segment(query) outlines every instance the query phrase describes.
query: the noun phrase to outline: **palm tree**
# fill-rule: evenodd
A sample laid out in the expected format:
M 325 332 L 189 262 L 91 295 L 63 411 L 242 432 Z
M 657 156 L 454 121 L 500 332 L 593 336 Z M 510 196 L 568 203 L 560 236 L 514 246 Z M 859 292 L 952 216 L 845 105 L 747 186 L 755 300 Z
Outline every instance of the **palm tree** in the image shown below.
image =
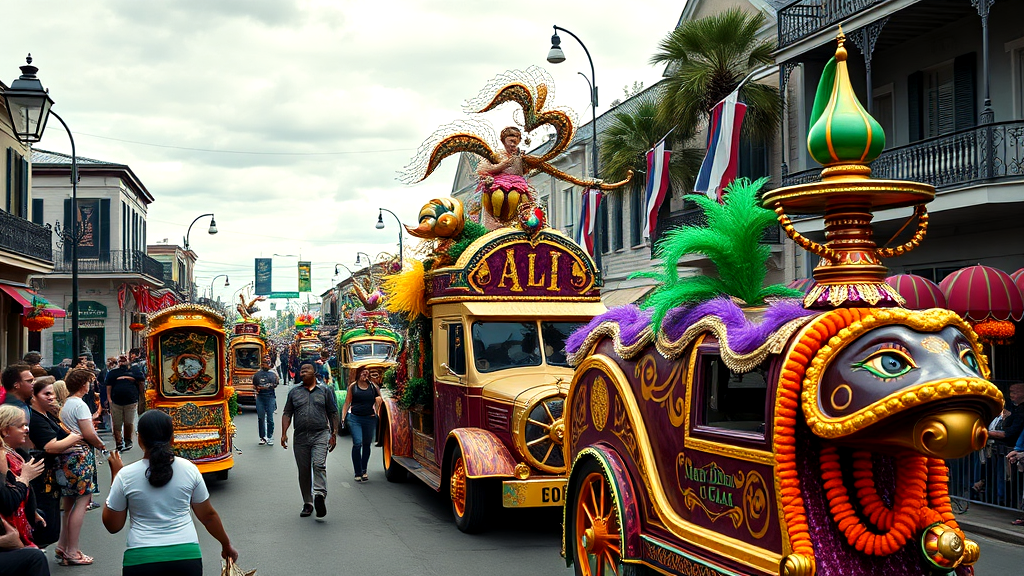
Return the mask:
M 677 127 L 677 132 L 683 136 L 694 133 L 707 119 L 708 112 L 720 101 L 730 94 L 749 73 L 773 62 L 774 40 L 758 38 L 758 31 L 766 24 L 763 13 L 751 14 L 735 8 L 721 13 L 683 23 L 664 38 L 651 59 L 651 64 L 668 64 L 667 77 L 663 83 L 664 96 L 658 111 L 660 120 Z M 746 136 L 765 142 L 771 141 L 781 124 L 782 106 L 777 88 L 748 81 L 740 90 L 740 97 L 747 105 L 743 129 Z
M 668 134 L 672 125 L 661 119 L 658 112 L 661 95 L 660 87 L 657 85 L 631 98 L 616 108 L 610 126 L 602 132 L 600 149 L 602 173 L 606 180 L 616 181 L 624 178 L 630 169 L 635 173 L 633 185 L 642 185 L 646 175 L 646 153 Z M 669 176 L 674 190 L 684 190 L 691 186 L 698 170 L 704 153 L 703 149 L 682 148 L 676 145 L 669 164 Z

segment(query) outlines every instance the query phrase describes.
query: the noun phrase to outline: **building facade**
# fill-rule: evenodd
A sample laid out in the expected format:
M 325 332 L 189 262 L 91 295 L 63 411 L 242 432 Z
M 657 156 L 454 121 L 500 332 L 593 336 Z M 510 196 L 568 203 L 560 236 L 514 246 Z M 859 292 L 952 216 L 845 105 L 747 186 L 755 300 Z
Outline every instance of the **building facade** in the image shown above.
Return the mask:
M 198 257 L 194 251 L 185 249 L 177 245 L 166 243 L 147 244 L 146 250 L 148 255 L 160 263 L 163 268 L 162 280 L 164 288 L 172 291 L 182 301 L 196 301 L 197 290 L 194 278 L 195 266 Z
M 35 198 L 32 192 L 31 149 L 15 139 L 2 98 L 0 101 L 0 164 L 2 168 L 3 196 L 0 200 L 0 367 L 20 359 L 26 352 L 38 348 L 39 332 L 30 332 L 21 324 L 27 305 L 31 307 L 31 301 L 26 299 L 26 294 L 30 295 L 28 282 L 31 275 L 49 273 L 53 268 L 52 231 L 44 226 L 41 214 L 35 210 Z M 7 88 L 0 83 L 0 90 Z
M 39 221 L 61 231 L 68 229 L 68 223 L 75 217 L 80 232 L 78 249 L 80 342 L 72 343 L 70 314 L 42 333 L 40 350 L 46 362 L 56 363 L 89 351 L 98 363 L 110 356 L 140 345 L 140 335 L 129 330 L 134 314 L 140 311 L 134 292 L 148 294 L 163 287 L 164 266 L 146 254 L 146 213 L 154 198 L 128 166 L 86 158 L 78 157 L 79 182 L 77 196 L 78 214 L 71 214 L 71 156 L 37 149 L 32 151 L 32 176 L 35 187 L 32 210 Z M 71 304 L 71 243 L 54 234 L 52 273 L 33 275 L 33 285 L 50 301 L 66 309 Z

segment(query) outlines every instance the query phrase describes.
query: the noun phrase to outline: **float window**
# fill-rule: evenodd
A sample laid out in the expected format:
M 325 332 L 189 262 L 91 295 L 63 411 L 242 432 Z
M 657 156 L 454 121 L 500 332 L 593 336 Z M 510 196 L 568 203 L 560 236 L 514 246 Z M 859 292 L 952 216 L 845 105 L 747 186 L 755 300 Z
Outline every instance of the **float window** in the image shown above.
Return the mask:
M 447 324 L 447 364 L 457 375 L 465 375 L 466 371 L 465 367 L 466 361 L 465 341 L 463 328 L 462 324 Z
M 717 354 L 701 355 L 704 404 L 702 423 L 709 427 L 758 433 L 763 435 L 765 431 L 766 413 L 767 378 L 770 364 L 766 361 L 750 372 L 740 373 L 731 371 Z

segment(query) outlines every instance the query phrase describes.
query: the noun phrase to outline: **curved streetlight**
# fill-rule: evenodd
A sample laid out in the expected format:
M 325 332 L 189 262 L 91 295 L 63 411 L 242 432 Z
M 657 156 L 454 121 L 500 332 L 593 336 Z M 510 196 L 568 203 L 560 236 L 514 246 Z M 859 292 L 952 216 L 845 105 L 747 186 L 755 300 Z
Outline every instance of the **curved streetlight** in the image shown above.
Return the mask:
M 11 83 L 10 87 L 3 91 L 3 97 L 15 136 L 22 143 L 29 144 L 41 141 L 50 114 L 61 123 L 67 133 L 71 146 L 71 218 L 70 229 L 72 285 L 71 319 L 72 329 L 72 346 L 77 349 L 80 345 L 79 316 L 79 279 L 78 250 L 79 243 L 77 193 L 78 173 L 76 148 L 72 133 L 65 121 L 56 113 L 51 110 L 53 102 L 37 77 L 38 68 L 32 65 L 32 56 L 28 54 L 25 65 L 20 67 L 22 75 Z M 75 355 L 82 351 L 71 350 Z
M 382 216 L 383 211 L 386 211 L 393 216 L 394 216 L 398 224 L 399 238 L 399 249 L 400 269 L 404 269 L 403 242 L 403 226 L 398 216 L 393 212 L 387 209 L 379 208 L 378 220 L 375 226 L 376 229 L 380 230 L 385 228 Z
M 340 274 L 339 267 L 343 268 L 349 273 L 350 277 L 354 277 L 354 274 L 351 269 L 344 264 L 340 263 L 336 263 L 335 268 L 334 275 L 337 276 Z
M 216 225 L 215 218 L 213 213 L 207 213 L 196 217 L 190 225 L 184 238 L 184 249 L 189 252 L 190 248 L 189 240 L 192 227 L 197 221 L 207 216 L 211 216 L 211 222 L 208 230 L 208 234 L 213 235 L 217 234 L 218 230 Z
M 366 256 L 367 263 L 372 266 L 372 260 L 370 256 L 366 253 L 357 251 L 357 257 L 355 263 L 355 264 L 360 265 L 361 265 L 360 255 L 365 256 Z
M 246 288 L 249 287 L 253 285 L 253 281 L 250 281 L 233 292 L 233 293 L 231 301 L 233 303 L 235 297 L 242 291 Z
M 564 62 L 566 58 L 561 48 L 558 32 L 562 31 L 568 34 L 576 40 L 584 50 L 591 68 L 591 75 L 589 81 L 591 93 L 592 123 L 591 148 L 592 156 L 591 162 L 592 166 L 592 176 L 595 182 L 598 178 L 598 151 L 597 138 L 596 111 L 598 104 L 598 89 L 596 83 L 595 70 L 592 58 L 585 44 L 572 32 L 564 28 L 554 25 L 554 33 L 551 39 L 551 46 L 547 58 L 548 62 L 554 64 Z M 604 222 L 600 220 L 595 228 L 594 237 L 595 251 L 594 257 L 596 268 L 601 269 L 601 239 L 603 232 Z
M 224 286 L 226 287 L 230 286 L 229 282 L 229 278 L 227 274 L 221 274 L 216 276 L 211 280 L 210 289 L 210 299 L 212 303 L 214 295 L 214 284 L 217 279 L 221 277 L 225 278 Z

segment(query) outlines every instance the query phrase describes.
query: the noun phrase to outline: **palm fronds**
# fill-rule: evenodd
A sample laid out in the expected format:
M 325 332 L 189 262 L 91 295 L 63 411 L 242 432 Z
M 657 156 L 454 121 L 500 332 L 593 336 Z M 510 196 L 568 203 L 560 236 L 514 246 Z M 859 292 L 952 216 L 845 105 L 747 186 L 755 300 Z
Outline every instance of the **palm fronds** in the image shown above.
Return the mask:
M 799 297 L 803 294 L 780 285 L 763 286 L 767 271 L 766 263 L 770 255 L 770 248 L 760 242 L 766 228 L 775 224 L 777 215 L 759 205 L 757 194 L 766 178 L 754 182 L 741 177 L 727 187 L 723 205 L 703 195 L 691 195 L 687 197 L 703 209 L 708 221 L 708 227 L 685 226 L 669 231 L 656 247 L 656 256 L 663 261 L 658 271 L 635 274 L 631 277 L 644 277 L 658 280 L 660 284 L 643 304 L 643 308 L 653 308 L 652 325 L 657 330 L 661 330 L 661 323 L 670 309 L 683 305 L 692 305 L 724 295 L 735 297 L 750 306 L 762 305 L 767 297 Z M 704 276 L 680 278 L 677 269 L 678 260 L 685 254 L 701 254 L 710 259 L 717 269 L 718 277 Z

